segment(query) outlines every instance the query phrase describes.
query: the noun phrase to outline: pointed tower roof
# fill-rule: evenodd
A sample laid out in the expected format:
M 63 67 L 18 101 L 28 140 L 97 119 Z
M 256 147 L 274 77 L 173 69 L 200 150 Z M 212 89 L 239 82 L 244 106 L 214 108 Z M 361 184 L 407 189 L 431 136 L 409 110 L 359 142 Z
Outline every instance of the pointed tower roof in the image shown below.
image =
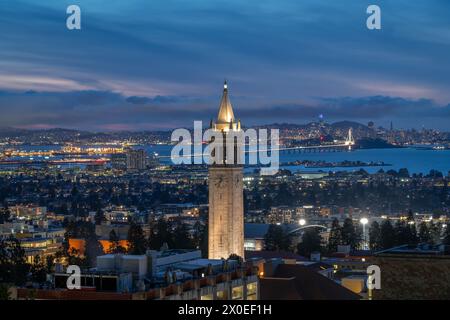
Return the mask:
M 234 122 L 234 115 L 232 106 L 228 96 L 228 92 L 227 83 L 225 80 L 224 84 L 223 95 L 221 101 L 218 115 L 217 119 L 217 123 L 222 124 L 229 124 L 230 122 Z

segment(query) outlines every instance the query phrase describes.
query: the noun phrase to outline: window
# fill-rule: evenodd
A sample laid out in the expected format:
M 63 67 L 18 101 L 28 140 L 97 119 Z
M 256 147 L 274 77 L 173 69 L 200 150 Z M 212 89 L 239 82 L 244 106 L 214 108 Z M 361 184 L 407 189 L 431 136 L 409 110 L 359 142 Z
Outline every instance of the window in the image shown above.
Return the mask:
M 232 288 L 232 300 L 242 300 L 243 298 L 243 286 L 240 286 Z
M 247 300 L 257 300 L 257 282 L 247 283 Z
M 208 295 L 203 295 L 201 296 L 201 300 L 213 300 L 213 294 L 206 294 Z
M 218 291 L 217 292 L 217 299 L 220 300 L 227 300 L 226 291 L 224 290 L 220 290 Z

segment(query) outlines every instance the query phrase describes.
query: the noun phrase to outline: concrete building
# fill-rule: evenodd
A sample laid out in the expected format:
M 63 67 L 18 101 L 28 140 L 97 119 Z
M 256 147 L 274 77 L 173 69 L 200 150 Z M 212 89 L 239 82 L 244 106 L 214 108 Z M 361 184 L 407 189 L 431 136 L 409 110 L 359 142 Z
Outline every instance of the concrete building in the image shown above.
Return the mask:
M 241 257 L 244 257 L 244 229 L 243 206 L 243 177 L 242 166 L 237 165 L 237 145 L 227 146 L 225 142 L 228 134 L 232 131 L 240 131 L 240 122 L 235 120 L 232 106 L 228 97 L 228 90 L 226 82 L 225 82 L 217 120 L 216 122 L 211 122 L 212 129 L 221 132 L 224 140 L 223 149 L 217 151 L 214 155 L 214 164 L 209 167 L 209 219 L 208 242 L 208 258 L 213 259 L 227 258 L 232 254 L 236 254 Z M 234 161 L 227 159 L 227 148 L 234 147 Z
M 244 226 L 244 245 L 245 251 L 259 251 L 264 250 L 264 239 L 270 225 L 269 224 L 247 223 Z
M 143 170 L 146 168 L 146 154 L 145 150 L 141 149 L 136 150 L 130 149 L 126 151 L 126 169 L 130 171 L 134 171 Z
M 277 223 L 286 224 L 294 223 L 295 215 L 296 211 L 295 208 L 292 208 L 288 206 L 279 206 L 277 207 L 271 207 L 269 215 L 268 214 L 269 223 L 273 223 L 273 224 Z
M 12 217 L 14 217 L 20 220 L 30 220 L 35 218 L 44 217 L 47 212 L 47 208 L 45 207 L 33 205 L 17 205 L 9 208 Z
M 200 210 L 199 206 L 191 203 L 164 203 L 157 206 L 155 210 L 157 214 L 161 214 L 164 218 L 168 220 L 181 217 L 198 217 Z
M 38 255 L 42 262 L 48 256 L 55 255 L 62 247 L 65 230 L 62 228 L 43 228 L 19 222 L 9 222 L 4 224 L 0 224 L 0 239 L 8 239 L 11 235 L 20 241 L 20 245 L 23 249 L 27 263 L 33 263 Z
M 95 232 L 97 236 L 101 239 L 109 239 L 110 234 L 113 229 L 116 235 L 119 239 L 123 240 L 127 239 L 127 237 L 130 226 L 129 224 L 119 224 L 103 223 L 95 226 Z
M 125 170 L 127 167 L 127 155 L 124 153 L 117 153 L 115 154 L 111 154 L 111 165 L 112 169 L 121 170 Z
M 381 289 L 377 290 L 373 290 L 373 299 L 404 299 L 411 300 L 434 299 L 450 299 L 450 253 L 449 246 L 432 246 L 425 244 L 412 247 L 407 245 L 401 246 L 375 253 L 371 263 L 380 266 L 381 274 Z
M 81 280 L 81 290 L 68 290 L 66 284 L 69 275 L 65 273 L 55 273 L 53 278 L 54 288 L 45 290 L 41 289 L 34 290 L 33 293 L 37 299 L 89 299 L 128 300 L 133 299 L 148 300 L 259 300 L 259 270 L 262 270 L 264 261 L 259 259 L 251 259 L 245 262 L 240 262 L 236 260 L 224 260 L 202 259 L 200 251 L 178 250 L 156 251 L 149 250 L 146 255 L 105 255 L 97 257 L 97 268 L 82 271 Z M 18 298 L 25 298 L 29 296 L 27 289 L 18 289 Z

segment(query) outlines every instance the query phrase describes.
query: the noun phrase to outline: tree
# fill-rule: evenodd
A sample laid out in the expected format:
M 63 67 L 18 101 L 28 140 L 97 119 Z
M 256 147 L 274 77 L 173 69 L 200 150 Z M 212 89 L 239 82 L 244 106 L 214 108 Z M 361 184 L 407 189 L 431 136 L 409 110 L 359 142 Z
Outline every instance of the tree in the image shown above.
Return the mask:
M 68 264 L 71 265 L 86 266 L 87 264 L 86 260 L 87 261 L 86 257 L 83 257 L 80 252 L 76 249 L 75 248 L 71 248 L 68 252 L 67 254 Z
M 66 203 L 63 203 L 59 209 L 59 214 L 64 215 L 68 215 L 69 211 Z
M 196 233 L 195 239 L 198 239 L 196 243 L 197 243 L 197 247 L 201 250 L 202 254 L 202 257 L 208 258 L 208 225 L 203 225 L 199 224 L 201 225 Z
M 437 170 L 432 169 L 427 176 L 427 177 L 434 178 L 443 178 L 443 176 L 442 172 L 441 172 Z
M 395 225 L 394 229 L 395 239 L 395 245 L 417 245 L 418 241 L 417 232 L 414 224 L 410 224 L 402 221 L 398 221 Z
M 431 241 L 431 236 L 430 231 L 426 223 L 427 222 L 422 222 L 419 227 L 419 232 L 418 237 L 420 242 L 423 243 L 430 243 Z
M 281 183 L 278 188 L 277 192 L 273 200 L 274 200 L 275 204 L 279 205 L 289 203 L 289 201 L 292 201 L 293 196 L 290 191 L 287 183 Z
M 271 224 L 269 227 L 264 239 L 265 249 L 271 251 L 279 251 L 283 250 L 287 251 L 291 249 L 292 239 L 289 233 L 281 226 Z
M 102 222 L 106 220 L 105 216 L 102 210 L 100 209 L 98 209 L 96 213 L 94 218 L 95 222 L 96 225 L 100 225 Z
M 32 281 L 39 283 L 42 283 L 46 281 L 46 279 L 47 269 L 39 255 L 36 255 L 30 269 L 31 277 Z
M 395 170 L 391 169 L 387 171 L 386 174 L 394 176 L 394 177 L 397 176 L 397 172 Z
M 243 261 L 244 261 L 242 257 L 236 254 L 232 253 L 233 254 L 230 254 L 227 260 L 236 260 L 239 265 L 243 263 Z
M 396 239 L 394 229 L 390 221 L 386 220 L 382 222 L 381 227 L 381 234 L 380 241 L 381 249 L 386 249 L 394 247 L 396 243 Z
M 94 232 L 85 238 L 85 257 L 84 264 L 87 266 L 91 267 L 96 265 L 96 260 L 97 256 L 101 255 L 105 252 L 103 252 L 103 248 L 99 241 L 97 236 Z
M 184 223 L 178 223 L 175 229 L 173 234 L 174 244 L 174 248 L 191 249 L 195 248 L 194 247 L 193 242 L 191 236 L 190 237 L 188 226 Z
M 30 266 L 26 263 L 25 252 L 21 245 L 19 240 L 11 236 L 7 239 L 0 240 L 0 282 L 7 283 L 13 283 L 16 285 L 23 285 L 26 281 Z
M 79 192 L 76 186 L 73 186 L 72 191 L 71 189 L 71 193 L 72 197 L 74 197 L 78 196 Z
M 56 257 L 55 255 L 48 255 L 50 256 L 46 256 L 45 264 L 46 272 L 50 274 L 53 270 L 55 264 L 54 261 Z
M 0 283 L 0 301 L 3 300 L 7 300 L 11 299 L 11 297 L 9 289 L 10 288 L 9 285 L 8 285 L 4 283 Z
M 418 242 L 419 244 L 418 233 L 415 224 L 410 224 L 409 227 L 409 239 L 408 245 L 417 246 Z
M 84 221 L 79 221 L 75 222 L 69 222 L 66 226 L 66 234 L 65 232 L 62 252 L 58 252 L 58 257 L 67 257 L 69 261 L 69 264 L 75 264 L 81 266 L 94 266 L 96 262 L 96 257 L 104 253 L 101 245 L 95 232 L 95 225 L 90 222 Z M 84 258 L 78 250 L 69 247 L 69 240 L 70 238 L 83 239 L 85 242 Z
M 447 225 L 443 234 L 443 244 L 446 245 L 450 245 L 450 226 Z
M 0 224 L 2 224 L 8 221 L 9 221 L 10 217 L 10 209 L 9 211 L 8 207 L 3 207 L 5 208 L 0 209 Z
M 173 249 L 174 245 L 173 235 L 171 231 L 172 227 L 170 223 L 169 223 L 164 219 L 159 219 L 156 224 L 154 228 L 152 228 L 152 232 L 151 236 L 149 240 L 149 245 L 151 249 L 156 250 L 160 250 L 164 243 L 167 243 L 168 247 Z
M 346 218 L 343 225 L 341 230 L 342 238 L 342 244 L 345 245 L 350 245 L 351 249 L 353 249 L 357 248 L 358 244 L 360 243 L 361 239 L 353 223 L 352 219 L 348 218 Z
M 407 222 L 414 222 L 414 215 L 411 209 L 409 209 L 408 212 L 407 218 Z
M 401 168 L 400 170 L 399 168 L 398 175 L 400 177 L 405 178 L 409 178 L 410 176 L 409 172 L 407 168 Z
M 338 247 L 342 242 L 342 229 L 340 225 L 338 220 L 336 219 L 337 218 L 333 219 L 329 237 L 328 247 L 328 251 L 331 252 L 336 252 Z
M 373 221 L 370 227 L 369 232 L 369 237 L 370 249 L 374 250 L 378 250 L 382 248 L 381 239 L 381 229 L 379 224 L 377 221 Z
M 312 252 L 322 252 L 322 247 L 321 245 L 322 239 L 320 235 L 319 230 L 316 228 L 309 228 L 303 233 L 302 237 L 302 241 L 298 244 L 297 249 L 299 254 L 303 256 L 308 257 L 310 256 Z
M 430 238 L 431 236 L 430 243 L 432 244 L 436 244 L 440 243 L 441 237 L 441 231 L 442 225 L 439 223 L 431 223 L 429 226 Z
M 193 239 L 192 239 L 194 247 L 198 249 L 202 248 L 201 247 L 203 238 L 206 231 L 207 227 L 199 221 L 198 221 L 194 224 L 193 229 Z
M 110 247 L 108 253 L 115 254 L 126 253 L 127 249 L 120 245 L 120 239 L 117 235 L 114 229 L 109 233 L 109 235 Z
M 147 242 L 145 238 L 144 233 L 141 226 L 138 224 L 132 221 L 130 224 L 130 228 L 129 229 L 127 238 L 129 243 L 129 253 L 131 254 L 138 255 L 145 254 L 145 253 L 147 249 Z

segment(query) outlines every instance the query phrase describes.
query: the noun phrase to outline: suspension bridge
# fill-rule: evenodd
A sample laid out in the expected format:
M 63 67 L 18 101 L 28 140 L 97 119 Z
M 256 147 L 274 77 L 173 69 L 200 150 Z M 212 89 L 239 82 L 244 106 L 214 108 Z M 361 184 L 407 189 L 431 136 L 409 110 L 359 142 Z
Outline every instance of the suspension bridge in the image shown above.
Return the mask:
M 248 149 L 244 148 L 243 153 L 248 154 L 263 152 L 267 153 L 270 152 L 295 153 L 299 153 L 304 152 L 304 153 L 327 152 L 333 152 L 350 151 L 354 148 L 355 142 L 353 137 L 352 128 L 349 128 L 347 136 L 345 141 L 329 144 L 309 146 L 282 147 L 278 148 L 260 149 L 257 148 L 253 149 Z M 160 155 L 154 157 L 156 158 L 190 158 L 201 157 L 205 155 L 197 153 L 197 154 L 175 156 L 167 155 Z

